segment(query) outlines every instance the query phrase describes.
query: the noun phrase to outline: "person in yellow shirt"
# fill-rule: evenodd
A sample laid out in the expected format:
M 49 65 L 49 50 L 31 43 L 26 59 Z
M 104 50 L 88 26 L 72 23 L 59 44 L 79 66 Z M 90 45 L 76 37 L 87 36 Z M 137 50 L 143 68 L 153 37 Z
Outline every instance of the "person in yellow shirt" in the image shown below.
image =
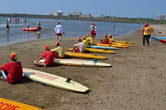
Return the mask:
M 85 48 L 89 47 L 88 46 L 88 41 L 87 41 L 85 36 L 82 37 Z
M 87 33 L 86 38 L 86 39 L 89 43 L 87 44 L 92 45 L 94 44 L 94 41 L 92 37 L 90 37 Z
M 149 40 L 152 29 L 151 31 L 148 24 L 143 25 L 145 26 L 142 30 L 143 42 L 143 46 L 145 46 L 145 39 L 149 47 Z
M 52 49 L 52 51 L 58 53 L 58 54 L 60 58 L 64 58 L 65 56 L 63 47 L 61 47 L 59 42 L 56 42 L 56 48 Z
M 110 43 L 114 41 L 115 40 L 113 36 L 110 34 L 109 34 L 108 38 Z

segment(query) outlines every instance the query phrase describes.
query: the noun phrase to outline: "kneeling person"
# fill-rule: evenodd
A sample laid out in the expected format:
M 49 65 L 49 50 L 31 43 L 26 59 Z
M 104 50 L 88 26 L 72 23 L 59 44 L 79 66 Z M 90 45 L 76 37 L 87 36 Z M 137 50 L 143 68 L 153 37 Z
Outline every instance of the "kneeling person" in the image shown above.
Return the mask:
M 47 67 L 45 66 L 50 66 L 54 65 L 54 58 L 55 56 L 53 52 L 49 50 L 51 49 L 50 48 L 47 44 L 45 47 L 45 50 L 39 58 L 34 61 L 34 64 L 41 66 Z M 45 62 L 38 62 L 42 59 L 45 58 Z
M 78 42 L 80 42 L 74 45 L 72 50 L 70 51 L 78 52 L 82 53 L 85 52 L 85 48 L 84 44 L 81 39 L 82 38 L 78 38 Z
M 63 47 L 61 47 L 59 42 L 56 42 L 56 48 L 55 48 L 50 51 L 58 53 L 58 55 L 60 58 L 64 58 L 65 56 Z

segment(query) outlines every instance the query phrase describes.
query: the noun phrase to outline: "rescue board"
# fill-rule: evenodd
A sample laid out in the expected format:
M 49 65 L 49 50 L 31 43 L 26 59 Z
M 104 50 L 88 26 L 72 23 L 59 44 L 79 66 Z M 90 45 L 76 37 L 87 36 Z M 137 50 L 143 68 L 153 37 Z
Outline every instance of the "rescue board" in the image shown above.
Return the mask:
M 92 48 L 103 49 L 116 50 L 120 49 L 115 47 L 110 47 L 100 46 L 92 45 L 88 45 L 89 48 Z
M 78 83 L 74 81 L 70 78 L 66 78 L 55 75 L 48 73 L 36 70 L 29 69 L 25 68 L 23 68 L 23 73 L 24 77 L 26 77 L 34 81 L 40 82 L 40 83 L 48 85 L 55 87 L 64 89 L 77 92 L 81 92 L 83 93 L 88 91 L 90 89 L 86 87 L 81 84 Z
M 92 48 L 85 48 L 85 51 L 88 52 L 101 53 L 114 54 L 116 54 L 116 52 L 111 50 L 98 49 Z M 73 49 L 71 48 L 67 48 L 68 51 L 71 51 Z
M 65 56 L 79 58 L 84 58 L 95 59 L 99 59 L 103 60 L 108 59 L 106 57 L 98 55 L 86 53 L 70 52 L 65 52 Z
M 41 109 L 40 108 L 25 104 L 11 100 L 3 98 L 0 98 L 0 110 L 43 110 Z
M 62 65 L 77 66 L 90 66 L 97 67 L 95 66 L 100 67 L 111 67 L 111 64 L 100 62 L 99 62 L 96 60 L 92 61 L 86 60 L 72 59 L 56 59 L 54 60 L 56 64 Z M 43 59 L 38 62 L 45 62 L 45 59 Z

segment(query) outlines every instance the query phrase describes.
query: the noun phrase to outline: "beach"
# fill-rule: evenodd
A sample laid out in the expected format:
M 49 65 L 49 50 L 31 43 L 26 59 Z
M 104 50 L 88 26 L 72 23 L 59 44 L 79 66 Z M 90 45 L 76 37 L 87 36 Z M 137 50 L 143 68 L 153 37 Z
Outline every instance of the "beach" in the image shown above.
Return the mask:
M 2 97 L 42 108 L 46 110 L 164 110 L 166 107 L 166 80 L 165 67 L 166 61 L 164 60 L 166 57 L 165 55 L 166 51 L 165 47 L 166 45 L 150 40 L 150 46 L 143 46 L 142 43 L 141 29 L 129 35 L 117 38 L 117 40 L 123 40 L 127 41 L 134 42 L 134 47 L 124 48 L 116 51 L 117 54 L 96 54 L 99 55 L 107 56 L 108 60 L 101 60 L 102 62 L 111 63 L 112 67 L 103 68 L 97 67 L 84 67 L 62 66 L 57 66 L 45 68 L 36 66 L 32 63 L 35 59 L 39 57 L 44 50 L 44 45 L 49 44 L 53 49 L 55 46 L 56 38 L 35 40 L 31 41 L 14 44 L 0 47 L 0 58 L 1 60 L 0 65 L 1 65 L 9 61 L 9 56 L 11 52 L 16 52 L 19 56 L 19 60 L 21 61 L 24 68 L 29 68 L 42 71 L 68 78 L 70 77 L 74 80 L 86 86 L 90 89 L 90 92 L 86 94 L 77 93 L 61 89 L 43 85 L 39 83 L 26 79 L 23 80 L 21 84 L 17 84 L 13 85 L 7 83 L 6 81 L 0 80 L 0 97 Z M 61 43 L 61 44 L 65 49 L 70 47 L 77 42 L 75 37 L 65 37 Z M 158 32 L 166 30 L 166 26 L 160 25 L 153 25 L 154 31 L 152 34 L 154 36 L 158 36 Z

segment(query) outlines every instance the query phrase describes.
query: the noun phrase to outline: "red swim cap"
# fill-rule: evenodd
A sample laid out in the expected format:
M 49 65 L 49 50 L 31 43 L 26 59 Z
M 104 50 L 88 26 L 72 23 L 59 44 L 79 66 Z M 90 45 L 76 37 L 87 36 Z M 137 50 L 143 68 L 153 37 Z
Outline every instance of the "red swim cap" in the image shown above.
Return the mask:
M 46 45 L 45 48 L 45 50 L 50 50 L 50 46 Z
M 56 46 L 60 46 L 60 43 L 58 42 L 56 42 Z
M 77 38 L 77 41 L 80 42 L 81 42 L 81 38 Z
M 107 35 L 107 34 L 105 34 L 104 36 L 106 39 Z
M 87 38 L 84 36 L 81 38 L 85 40 Z
M 60 24 L 60 22 L 56 23 L 59 24 Z
M 149 26 L 149 24 L 144 24 L 145 27 Z
M 14 52 L 10 54 L 10 59 L 13 60 L 17 60 L 18 56 L 15 52 Z

